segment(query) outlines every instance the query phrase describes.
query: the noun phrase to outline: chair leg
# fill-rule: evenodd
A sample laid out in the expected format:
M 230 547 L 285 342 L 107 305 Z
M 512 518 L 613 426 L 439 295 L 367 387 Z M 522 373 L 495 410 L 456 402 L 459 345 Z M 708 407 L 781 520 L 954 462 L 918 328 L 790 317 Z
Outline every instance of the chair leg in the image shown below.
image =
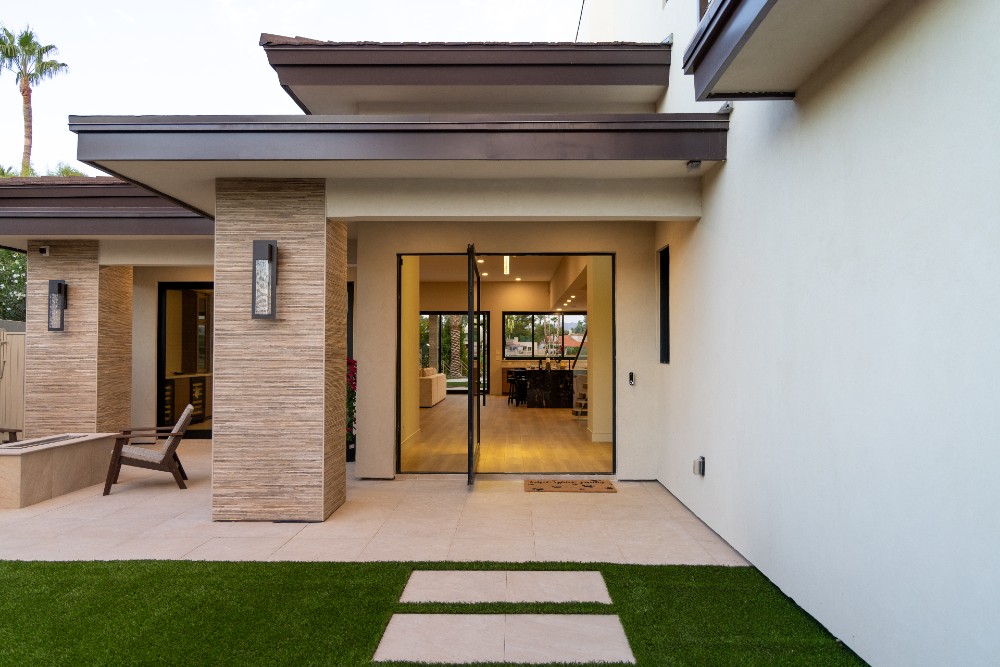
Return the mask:
M 112 484 L 116 483 L 117 481 L 121 466 L 120 451 L 116 448 L 111 459 L 103 495 L 106 496 L 110 494 Z
M 173 454 L 173 458 L 181 475 L 184 480 L 188 480 L 189 479 L 187 475 L 179 458 L 176 453 Z
M 170 465 L 169 467 L 172 474 L 180 489 L 186 489 L 186 485 L 184 483 L 184 479 L 182 476 L 180 471 L 176 465 Z

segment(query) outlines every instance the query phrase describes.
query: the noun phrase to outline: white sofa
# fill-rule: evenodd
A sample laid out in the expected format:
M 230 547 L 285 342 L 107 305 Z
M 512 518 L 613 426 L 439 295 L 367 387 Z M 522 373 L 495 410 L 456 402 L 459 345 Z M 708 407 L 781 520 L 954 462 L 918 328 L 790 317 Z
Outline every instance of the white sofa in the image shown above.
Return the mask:
M 422 368 L 419 380 L 420 384 L 420 407 L 427 408 L 432 407 L 446 398 L 447 385 L 445 374 L 437 372 L 437 370 L 432 368 Z

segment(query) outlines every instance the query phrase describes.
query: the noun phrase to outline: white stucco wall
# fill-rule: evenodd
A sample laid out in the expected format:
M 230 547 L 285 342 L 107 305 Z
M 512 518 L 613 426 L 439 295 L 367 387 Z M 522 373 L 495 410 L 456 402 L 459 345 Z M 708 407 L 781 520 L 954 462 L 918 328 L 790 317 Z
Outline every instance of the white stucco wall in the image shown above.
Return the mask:
M 661 435 L 648 429 L 649 417 L 656 405 L 658 386 L 654 369 L 658 355 L 655 312 L 651 298 L 656 288 L 654 238 L 654 224 L 649 222 L 566 222 L 537 220 L 516 222 L 400 222 L 366 221 L 358 223 L 358 252 L 357 309 L 355 323 L 355 354 L 359 360 L 357 476 L 388 479 L 394 475 L 394 438 L 396 254 L 429 254 L 464 251 L 470 241 L 484 254 L 526 254 L 534 252 L 616 253 L 615 276 L 617 367 L 617 452 L 618 474 L 621 479 L 652 479 L 656 474 Z M 630 370 L 636 371 L 640 380 L 631 388 L 625 379 Z
M 697 224 L 660 224 L 656 243 L 671 245 L 672 364 L 657 368 L 663 390 L 659 479 L 811 614 L 873 665 L 987 665 L 1000 656 L 1000 488 L 994 478 L 1000 463 L 1000 343 L 1000 264 L 995 257 L 1000 244 L 1000 132 L 993 116 L 1000 103 L 1000 81 L 992 64 L 1000 57 L 1000 5 L 992 0 L 928 0 L 894 3 L 832 59 L 790 102 L 737 102 L 730 129 L 728 163 L 704 179 L 703 219 Z M 675 27 L 675 68 L 695 27 Z M 706 478 L 692 476 L 691 461 L 700 454 L 708 457 Z M 637 26 L 604 38 L 635 39 L 648 27 Z M 670 91 L 689 87 L 673 69 Z M 670 105 L 668 111 L 689 111 L 689 104 Z

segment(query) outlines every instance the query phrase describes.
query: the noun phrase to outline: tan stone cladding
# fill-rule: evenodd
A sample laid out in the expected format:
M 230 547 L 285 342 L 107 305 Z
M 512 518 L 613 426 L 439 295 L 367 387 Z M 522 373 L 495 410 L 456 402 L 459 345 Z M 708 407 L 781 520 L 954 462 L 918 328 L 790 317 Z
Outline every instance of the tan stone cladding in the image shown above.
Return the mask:
M 346 225 L 341 222 L 327 224 L 324 180 L 225 179 L 217 181 L 215 256 L 215 318 L 213 444 L 213 518 L 217 520 L 322 520 L 345 500 L 345 463 Z M 276 320 L 251 319 L 252 240 L 278 241 Z

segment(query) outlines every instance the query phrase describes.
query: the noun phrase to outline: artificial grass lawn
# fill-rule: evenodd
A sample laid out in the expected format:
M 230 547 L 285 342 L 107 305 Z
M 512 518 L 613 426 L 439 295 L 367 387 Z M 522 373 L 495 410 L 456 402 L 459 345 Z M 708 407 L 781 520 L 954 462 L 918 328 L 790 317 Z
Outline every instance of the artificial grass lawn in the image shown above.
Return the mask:
M 861 665 L 865 664 L 753 568 L 598 564 L 186 562 L 181 561 L 55 562 L 0 561 L 0 665 L 197 664 L 368 665 L 392 613 L 618 613 L 639 665 Z M 614 604 L 400 604 L 398 600 L 413 569 L 601 570 Z

